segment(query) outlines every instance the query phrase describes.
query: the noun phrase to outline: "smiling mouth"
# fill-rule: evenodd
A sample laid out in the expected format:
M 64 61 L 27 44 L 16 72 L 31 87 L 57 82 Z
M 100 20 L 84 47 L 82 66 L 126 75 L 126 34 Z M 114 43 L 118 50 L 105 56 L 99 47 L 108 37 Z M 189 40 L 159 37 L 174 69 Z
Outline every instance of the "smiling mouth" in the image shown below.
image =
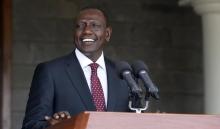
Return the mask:
M 88 46 L 95 44 L 95 41 L 97 40 L 90 38 L 82 38 L 81 40 L 83 44 L 83 45 Z
M 82 40 L 84 42 L 94 42 L 96 40 L 87 38 Z

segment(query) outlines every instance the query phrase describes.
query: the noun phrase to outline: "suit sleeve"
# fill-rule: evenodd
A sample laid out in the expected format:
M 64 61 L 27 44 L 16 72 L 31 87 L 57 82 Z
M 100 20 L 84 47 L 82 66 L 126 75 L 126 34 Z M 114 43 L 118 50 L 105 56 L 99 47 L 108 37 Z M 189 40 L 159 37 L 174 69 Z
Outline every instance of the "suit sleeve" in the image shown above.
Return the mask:
M 49 71 L 49 66 L 48 68 L 46 64 L 40 64 L 36 67 L 31 85 L 29 96 L 26 108 L 25 116 L 23 122 L 22 129 L 43 129 L 47 127 L 48 127 L 48 125 L 47 120 L 46 122 L 44 118 L 47 114 L 47 116 L 52 116 L 53 114 L 53 110 L 54 90 L 54 81 L 53 81 L 51 73 Z

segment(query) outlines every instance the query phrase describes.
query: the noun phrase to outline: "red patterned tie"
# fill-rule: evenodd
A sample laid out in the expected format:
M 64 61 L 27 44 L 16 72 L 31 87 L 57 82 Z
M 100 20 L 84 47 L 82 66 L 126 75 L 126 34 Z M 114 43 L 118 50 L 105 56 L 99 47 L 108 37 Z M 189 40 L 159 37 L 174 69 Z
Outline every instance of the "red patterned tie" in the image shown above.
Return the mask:
M 99 111 L 105 111 L 105 101 L 102 87 L 99 79 L 97 75 L 97 68 L 100 66 L 96 63 L 93 63 L 89 65 L 91 68 L 91 89 L 92 93 L 93 101 L 96 107 L 96 110 Z

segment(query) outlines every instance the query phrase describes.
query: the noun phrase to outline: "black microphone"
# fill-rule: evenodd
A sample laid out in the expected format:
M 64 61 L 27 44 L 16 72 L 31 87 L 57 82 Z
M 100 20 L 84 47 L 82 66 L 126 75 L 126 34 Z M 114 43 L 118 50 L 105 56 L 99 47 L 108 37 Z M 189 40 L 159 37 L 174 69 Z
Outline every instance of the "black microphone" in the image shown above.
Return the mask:
M 139 60 L 140 61 L 135 61 L 132 65 L 133 71 L 134 69 L 134 75 L 138 78 L 139 78 L 143 81 L 144 85 L 148 90 L 148 91 L 151 95 L 153 97 L 158 100 L 159 100 L 158 89 L 153 83 L 149 76 L 147 70 L 148 72 L 148 69 L 144 62 Z
M 127 80 L 126 81 L 127 83 L 130 88 L 132 93 L 135 93 L 139 96 L 137 97 L 141 97 L 142 89 L 140 88 L 139 87 L 135 81 L 132 76 L 132 70 L 130 66 L 127 62 L 123 61 L 118 62 L 116 64 L 116 68 L 119 75 L 121 79 Z

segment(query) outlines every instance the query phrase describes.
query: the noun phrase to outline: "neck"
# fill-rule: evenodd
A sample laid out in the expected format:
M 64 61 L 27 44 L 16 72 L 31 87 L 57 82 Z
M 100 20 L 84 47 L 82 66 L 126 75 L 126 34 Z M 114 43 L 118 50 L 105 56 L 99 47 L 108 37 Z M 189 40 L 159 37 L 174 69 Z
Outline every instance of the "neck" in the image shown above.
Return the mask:
M 86 56 L 91 60 L 94 62 L 96 62 L 100 57 L 102 53 L 97 53 L 95 54 L 85 54 L 85 56 Z

